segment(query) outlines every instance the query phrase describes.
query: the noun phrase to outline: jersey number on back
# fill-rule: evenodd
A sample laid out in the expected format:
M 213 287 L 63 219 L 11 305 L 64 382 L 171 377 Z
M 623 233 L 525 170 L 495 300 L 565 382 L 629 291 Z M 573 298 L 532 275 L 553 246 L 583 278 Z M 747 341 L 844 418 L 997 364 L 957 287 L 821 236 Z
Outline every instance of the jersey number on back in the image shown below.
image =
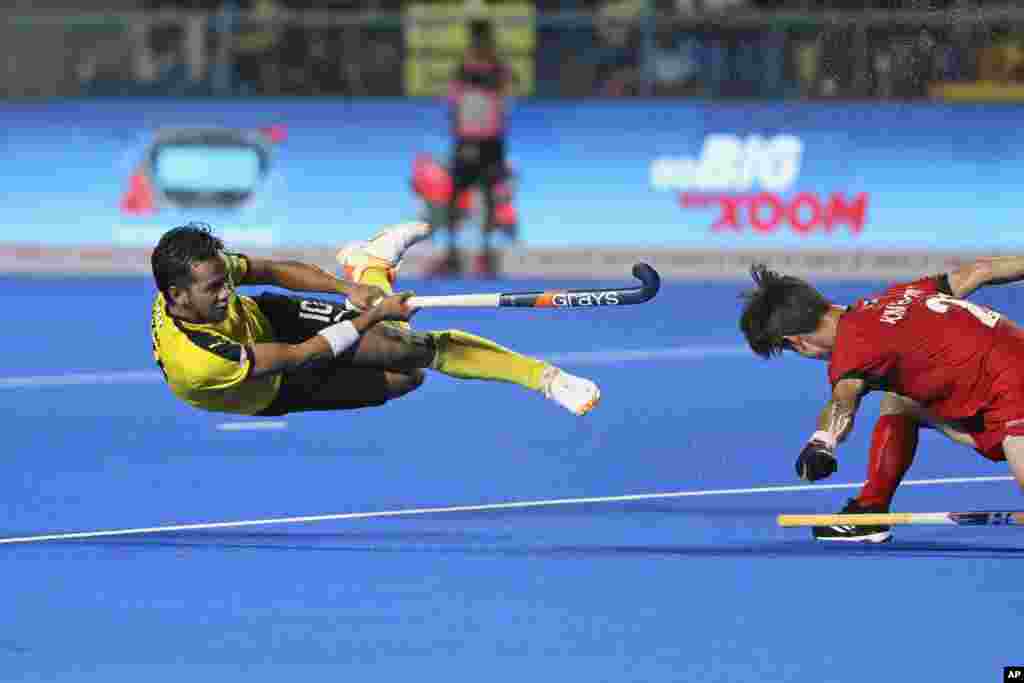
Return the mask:
M 485 134 L 495 127 L 498 117 L 496 97 L 487 93 L 471 90 L 462 94 L 458 101 L 457 112 L 459 130 L 464 134 Z
M 936 294 L 927 298 L 925 302 L 929 310 L 942 314 L 948 312 L 950 306 L 955 306 L 966 310 L 987 327 L 994 328 L 1000 319 L 1001 314 L 983 306 L 944 294 Z

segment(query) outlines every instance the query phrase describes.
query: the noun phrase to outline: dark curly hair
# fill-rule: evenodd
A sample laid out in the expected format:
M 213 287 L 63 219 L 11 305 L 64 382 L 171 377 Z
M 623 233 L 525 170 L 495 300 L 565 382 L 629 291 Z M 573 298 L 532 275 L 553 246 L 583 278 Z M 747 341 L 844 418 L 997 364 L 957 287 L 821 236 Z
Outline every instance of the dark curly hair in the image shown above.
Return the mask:
M 192 282 L 192 266 L 215 257 L 225 248 L 222 240 L 215 236 L 210 226 L 200 222 L 192 222 L 168 231 L 162 236 L 152 254 L 151 261 L 154 279 L 159 290 L 168 297 L 168 288 L 172 285 L 186 289 Z
M 749 271 L 756 287 L 740 295 L 746 301 L 740 320 L 740 327 L 754 353 L 766 359 L 779 354 L 789 346 L 783 336 L 812 333 L 831 306 L 830 302 L 810 284 L 797 277 L 780 275 L 763 264 L 755 264 Z

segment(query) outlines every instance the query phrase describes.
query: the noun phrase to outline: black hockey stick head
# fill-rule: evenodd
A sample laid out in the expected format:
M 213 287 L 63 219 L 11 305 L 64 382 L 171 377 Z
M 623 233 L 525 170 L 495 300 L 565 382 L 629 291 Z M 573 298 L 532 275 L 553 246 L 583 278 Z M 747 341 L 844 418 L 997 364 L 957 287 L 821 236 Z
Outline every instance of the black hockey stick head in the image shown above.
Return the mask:
M 633 276 L 641 281 L 642 286 L 636 300 L 627 303 L 643 303 L 655 297 L 660 289 L 661 281 L 660 276 L 655 269 L 646 263 L 640 262 L 634 265 L 632 269 Z
M 579 289 L 569 290 L 553 290 L 538 292 L 504 293 L 500 295 L 500 307 L 554 308 L 581 308 L 632 305 L 643 303 L 653 298 L 660 289 L 660 275 L 647 263 L 638 263 L 633 266 L 632 275 L 641 281 L 641 286 L 628 288 Z

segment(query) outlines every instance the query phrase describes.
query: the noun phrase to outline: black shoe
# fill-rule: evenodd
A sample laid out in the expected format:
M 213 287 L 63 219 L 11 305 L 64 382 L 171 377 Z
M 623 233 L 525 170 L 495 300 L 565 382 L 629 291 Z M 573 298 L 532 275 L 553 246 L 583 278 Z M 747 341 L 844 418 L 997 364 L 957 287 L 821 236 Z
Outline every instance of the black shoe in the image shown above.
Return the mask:
M 873 543 L 882 543 L 890 541 L 893 536 L 888 525 L 861 526 L 841 525 L 813 527 L 812 532 L 815 539 L 821 541 L 829 541 Z M 879 505 L 872 505 L 862 506 L 855 498 L 849 500 L 840 514 L 877 513 L 888 513 L 887 507 Z

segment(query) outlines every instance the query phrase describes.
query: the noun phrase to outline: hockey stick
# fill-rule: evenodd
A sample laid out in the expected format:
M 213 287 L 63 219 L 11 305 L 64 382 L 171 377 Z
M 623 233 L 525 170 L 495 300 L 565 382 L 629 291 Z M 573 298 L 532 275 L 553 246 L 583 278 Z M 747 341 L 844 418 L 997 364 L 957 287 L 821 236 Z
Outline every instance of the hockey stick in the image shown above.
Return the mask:
M 827 526 L 837 525 L 860 526 L 893 525 L 948 525 L 971 526 L 1009 526 L 1024 525 L 1024 511 L 972 511 L 968 512 L 905 513 L 812 514 L 807 515 L 795 514 L 784 514 L 777 516 L 778 526 L 786 527 Z
M 529 308 L 574 308 L 633 305 L 647 302 L 656 295 L 660 287 L 660 275 L 647 263 L 638 263 L 633 266 L 632 275 L 642 282 L 638 287 L 622 288 L 563 290 L 485 294 L 470 294 L 431 296 L 413 296 L 408 301 L 408 306 L 415 308 L 456 307 L 506 307 Z

